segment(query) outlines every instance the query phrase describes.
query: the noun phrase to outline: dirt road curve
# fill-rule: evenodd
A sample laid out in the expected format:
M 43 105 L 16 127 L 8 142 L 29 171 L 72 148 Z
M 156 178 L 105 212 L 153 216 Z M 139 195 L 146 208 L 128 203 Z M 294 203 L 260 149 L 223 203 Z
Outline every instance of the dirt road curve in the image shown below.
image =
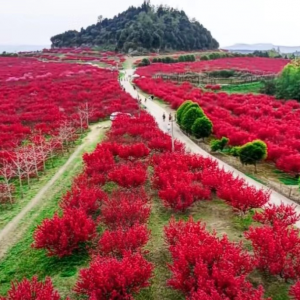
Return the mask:
M 44 195 L 51 190 L 51 188 L 55 183 L 68 168 L 74 163 L 75 159 L 82 155 L 82 150 L 98 141 L 101 133 L 103 129 L 99 129 L 106 126 L 110 126 L 110 121 L 99 124 L 95 124 L 90 127 L 91 130 L 83 141 L 81 145 L 77 147 L 67 161 L 58 171 L 45 186 L 43 186 L 36 196 L 23 208 L 21 212 L 10 221 L 0 232 L 0 258 L 2 258 L 9 248 L 14 245 L 26 230 L 28 228 L 29 224 L 22 223 L 22 219 L 40 203 L 44 199 Z
M 182 133 L 178 126 L 174 123 L 173 131 L 174 137 L 186 145 L 186 148 L 190 150 L 192 153 L 196 153 L 201 155 L 205 157 L 209 157 L 217 161 L 220 167 L 227 171 L 232 172 L 234 176 L 239 177 L 245 179 L 249 184 L 254 186 L 259 189 L 262 188 L 266 190 L 269 189 L 260 183 L 250 178 L 236 169 L 222 161 L 212 156 L 201 148 Z M 147 107 L 147 111 L 155 118 L 161 130 L 168 133 L 168 127 L 167 129 L 168 121 L 163 122 L 162 116 L 164 112 L 168 117 L 168 112 L 163 108 L 153 101 L 149 100 L 145 103 L 144 100 L 144 96 L 135 91 L 129 81 L 122 81 L 121 83 L 127 92 L 133 96 L 131 97 L 137 98 L 138 94 L 142 100 L 143 104 Z M 271 189 L 271 196 L 270 201 L 278 206 L 282 202 L 286 204 L 292 204 L 296 205 L 296 209 L 299 214 L 300 212 L 300 206 L 291 200 Z M 131 69 L 126 70 L 126 75 L 133 75 L 135 70 Z M 300 222 L 298 222 L 296 227 L 300 228 Z

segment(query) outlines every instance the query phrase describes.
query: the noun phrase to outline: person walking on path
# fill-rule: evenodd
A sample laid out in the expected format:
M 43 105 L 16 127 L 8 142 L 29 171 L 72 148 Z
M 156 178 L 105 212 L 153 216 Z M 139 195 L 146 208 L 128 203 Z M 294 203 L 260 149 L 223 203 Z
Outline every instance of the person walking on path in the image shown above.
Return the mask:
M 172 114 L 170 112 L 169 117 L 169 121 L 172 121 Z
M 165 121 L 166 115 L 165 117 L 165 113 L 163 113 L 163 121 Z
M 168 129 L 168 133 L 170 133 L 171 129 L 171 124 L 169 122 L 167 128 Z

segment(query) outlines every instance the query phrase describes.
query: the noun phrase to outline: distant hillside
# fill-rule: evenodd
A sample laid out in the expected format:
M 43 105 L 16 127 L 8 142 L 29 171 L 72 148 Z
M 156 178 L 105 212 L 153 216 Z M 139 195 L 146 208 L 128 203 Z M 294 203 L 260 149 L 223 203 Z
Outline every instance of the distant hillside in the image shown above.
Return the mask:
M 131 7 L 127 10 L 111 19 L 99 17 L 99 22 L 79 31 L 70 31 L 51 37 L 52 47 L 100 46 L 108 49 L 127 52 L 133 50 L 145 49 L 149 51 L 160 50 L 196 50 L 215 49 L 219 47 L 218 43 L 207 29 L 196 20 L 189 20 L 185 12 L 164 6 L 155 7 L 150 4 L 150 0 L 145 1 L 140 7 Z
M 279 47 L 281 53 L 293 53 L 297 51 L 300 51 L 300 46 L 281 46 L 265 43 L 267 44 L 262 43 L 260 44 L 237 44 L 230 46 L 221 48 L 223 49 L 232 51 L 234 50 L 238 50 L 242 52 L 247 52 L 249 53 L 257 50 L 262 51 L 267 51 L 272 49 L 276 49 L 276 51 Z

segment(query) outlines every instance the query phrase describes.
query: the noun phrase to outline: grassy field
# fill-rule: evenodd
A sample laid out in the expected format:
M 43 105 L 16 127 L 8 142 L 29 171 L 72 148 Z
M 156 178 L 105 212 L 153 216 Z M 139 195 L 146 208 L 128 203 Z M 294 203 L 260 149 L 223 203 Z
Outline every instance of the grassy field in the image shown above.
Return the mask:
M 231 85 L 223 86 L 221 91 L 223 92 L 232 93 L 259 93 L 260 89 L 263 87 L 263 83 L 259 82 L 255 82 L 253 83 L 247 83 L 243 84 Z

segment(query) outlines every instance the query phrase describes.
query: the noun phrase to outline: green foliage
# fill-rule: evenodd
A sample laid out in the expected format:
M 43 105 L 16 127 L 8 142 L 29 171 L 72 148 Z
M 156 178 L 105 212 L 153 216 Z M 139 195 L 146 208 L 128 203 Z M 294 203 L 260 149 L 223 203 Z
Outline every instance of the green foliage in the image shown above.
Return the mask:
M 210 146 L 211 146 L 211 150 L 214 152 L 218 151 L 222 151 L 228 144 L 229 143 L 229 139 L 226 137 L 222 137 L 222 139 L 216 140 L 212 140 Z
M 202 56 L 201 56 L 200 60 L 205 61 L 209 60 L 208 56 L 206 55 Z
M 193 124 L 191 129 L 194 136 L 199 139 L 199 138 L 203 138 L 203 139 L 210 136 L 212 132 L 213 126 L 212 122 L 205 116 L 204 117 L 198 118 L 196 120 Z
M 98 20 L 99 22 L 79 31 L 71 30 L 55 36 L 51 38 L 52 47 L 73 47 L 85 45 L 90 46 L 112 47 L 119 51 L 125 51 L 142 49 L 153 50 L 161 49 L 164 50 L 185 50 L 183 51 L 206 49 L 216 49 L 219 45 L 208 30 L 197 21 L 191 21 L 184 11 L 161 5 L 157 7 L 152 6 L 149 1 L 145 1 L 140 7 L 130 7 L 125 11 L 110 19 L 105 18 Z
M 3 51 L 1 55 L 0 53 L 0 57 L 18 57 L 18 54 L 16 53 L 11 53 L 4 51 Z
M 262 82 L 263 85 L 261 89 L 260 88 L 260 93 L 266 94 L 269 95 L 275 95 L 276 91 L 276 81 L 274 80 L 266 80 Z
M 252 83 L 238 84 L 234 84 L 226 85 L 222 86 L 222 91 L 229 93 L 260 93 L 262 88 L 264 87 L 262 82 L 254 82 Z
M 181 127 L 189 133 L 192 133 L 192 127 L 195 121 L 199 118 L 200 118 L 204 117 L 204 113 L 202 109 L 198 106 L 197 108 L 194 104 L 190 104 L 192 105 L 188 106 L 187 110 L 185 110 L 182 116 Z
M 140 66 L 147 66 L 151 64 L 149 59 L 147 58 L 145 58 L 141 61 Z
M 237 147 L 232 147 L 230 150 L 229 154 L 235 157 L 238 157 L 239 155 L 240 147 L 236 146 Z
M 259 140 L 255 140 L 255 141 L 247 143 L 241 147 L 240 146 L 239 152 L 239 156 L 240 160 L 243 165 L 253 165 L 256 167 L 257 162 L 264 160 L 267 156 L 267 146 L 263 141 Z
M 257 50 L 253 52 L 253 56 L 260 57 L 269 57 L 269 55 L 268 51 L 261 51 Z
M 276 94 L 277 98 L 284 99 L 294 99 L 300 101 L 300 64 L 295 61 L 295 62 L 288 64 L 284 69 L 278 78 L 276 82 Z
M 222 78 L 228 78 L 233 77 L 236 73 L 236 71 L 234 70 L 218 70 L 210 72 L 207 74 L 211 77 Z
M 176 116 L 177 122 L 180 126 L 181 123 L 181 120 L 184 112 L 187 107 L 191 104 L 192 104 L 194 103 L 190 100 L 186 100 L 188 101 L 183 102 L 179 108 L 178 109 L 176 113 Z

